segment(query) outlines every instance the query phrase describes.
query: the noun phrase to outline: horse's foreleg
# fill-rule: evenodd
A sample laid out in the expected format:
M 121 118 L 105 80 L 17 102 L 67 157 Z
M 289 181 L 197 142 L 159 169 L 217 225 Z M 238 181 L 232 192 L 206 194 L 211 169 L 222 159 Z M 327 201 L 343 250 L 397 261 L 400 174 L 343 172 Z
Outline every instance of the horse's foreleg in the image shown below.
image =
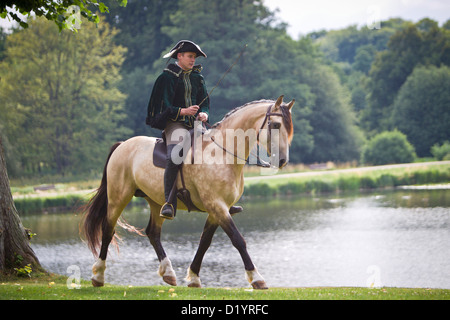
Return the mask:
M 200 241 L 199 246 L 193 261 L 189 267 L 186 279 L 188 282 L 188 287 L 201 287 L 201 283 L 199 275 L 200 270 L 202 261 L 204 256 L 210 245 L 212 241 L 213 236 L 219 225 L 209 216 L 205 224 L 203 232 Z
M 158 270 L 158 274 L 162 277 L 165 282 L 173 286 L 177 285 L 175 272 L 172 267 L 170 259 L 167 256 L 163 248 L 160 240 L 161 230 L 164 219 L 159 216 L 161 206 L 157 205 L 147 198 L 147 200 L 150 205 L 151 210 L 150 219 L 149 223 L 146 229 L 146 233 L 157 255 L 160 265 Z
M 233 245 L 239 252 L 242 258 L 246 272 L 246 277 L 247 279 L 254 289 L 267 289 L 267 286 L 263 278 L 259 273 L 253 263 L 247 251 L 246 243 L 243 237 L 237 228 L 230 215 L 228 217 L 220 222 L 220 225 L 225 232 L 229 237 Z

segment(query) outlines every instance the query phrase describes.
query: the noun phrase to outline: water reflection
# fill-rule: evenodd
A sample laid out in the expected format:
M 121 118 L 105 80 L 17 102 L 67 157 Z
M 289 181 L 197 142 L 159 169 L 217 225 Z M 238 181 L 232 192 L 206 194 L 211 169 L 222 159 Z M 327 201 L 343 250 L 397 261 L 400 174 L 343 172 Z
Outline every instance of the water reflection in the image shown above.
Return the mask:
M 450 190 L 402 190 L 371 194 L 348 196 L 306 197 L 270 200 L 242 201 L 245 211 L 235 217 L 236 223 L 246 239 L 250 254 L 269 286 L 365 286 L 370 275 L 370 266 L 376 266 L 383 286 L 450 288 L 450 209 Z M 90 278 L 90 269 L 94 259 L 78 235 L 78 224 L 80 217 L 74 214 L 51 214 L 40 216 L 36 215 L 23 217 L 23 224 L 38 234 L 32 241 L 32 245 L 44 267 L 51 271 L 65 274 L 68 266 L 74 264 L 80 266 L 83 278 Z M 121 245 L 119 255 L 112 250 L 107 263 L 106 282 L 137 285 L 153 285 L 162 283 L 156 273 L 158 262 L 147 238 L 121 232 L 124 241 Z M 163 224 L 163 244 L 179 277 L 179 285 L 184 285 L 183 278 L 196 250 L 207 214 L 180 212 L 174 220 Z M 205 257 L 201 273 L 202 283 L 206 286 L 248 286 L 244 278 L 244 269 L 239 255 L 223 232 L 219 230 L 215 236 L 211 247 Z M 135 206 L 124 213 L 125 220 L 138 227 L 145 228 L 149 218 L 149 209 Z

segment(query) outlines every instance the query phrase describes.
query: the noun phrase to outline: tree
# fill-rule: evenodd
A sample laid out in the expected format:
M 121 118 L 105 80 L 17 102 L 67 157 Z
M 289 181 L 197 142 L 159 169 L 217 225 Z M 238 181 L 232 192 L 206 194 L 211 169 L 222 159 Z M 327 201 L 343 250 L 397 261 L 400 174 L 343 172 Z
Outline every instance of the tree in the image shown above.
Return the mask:
M 362 119 L 366 130 L 374 132 L 379 132 L 388 129 L 392 112 L 393 103 L 398 92 L 416 66 L 420 64 L 428 65 L 429 64 L 438 66 L 441 64 L 450 64 L 450 31 L 438 27 L 437 23 L 429 19 L 424 19 L 414 24 L 410 23 L 404 28 L 393 35 L 390 39 L 388 45 L 388 49 L 377 54 L 373 63 L 369 74 L 370 80 L 368 83 L 369 94 L 368 103 L 368 108 L 364 111 Z
M 447 140 L 450 140 L 450 132 L 449 128 L 450 118 L 450 67 L 444 66 L 438 67 L 430 65 L 429 67 L 421 66 L 416 67 L 399 91 L 398 95 L 393 106 L 392 126 L 406 134 L 407 138 L 414 146 L 418 155 L 422 157 L 431 155 L 430 148 L 436 144 L 441 144 Z
M 116 33 L 105 22 L 97 26 L 90 24 L 76 34 L 66 30 L 60 33 L 55 25 L 41 18 L 30 21 L 30 27 L 8 36 L 6 45 L 5 58 L 0 64 L 0 98 L 2 102 L 0 106 L 0 131 L 5 138 L 5 146 L 10 165 L 11 172 L 18 174 L 56 173 L 60 175 L 85 172 L 101 166 L 103 155 L 114 142 L 127 136 L 131 132 L 118 124 L 124 117 L 122 109 L 125 97 L 117 88 L 120 79 L 119 72 L 125 49 L 114 45 L 112 39 Z
M 363 141 L 363 137 L 362 133 L 356 124 L 356 119 L 355 115 L 351 109 L 349 92 L 341 85 L 337 76 L 329 67 L 322 65 L 316 65 L 314 70 L 308 78 L 304 79 L 311 89 L 311 93 L 316 97 L 314 103 L 310 106 L 311 112 L 307 118 L 312 128 L 313 128 L 311 133 L 314 138 L 314 147 L 311 153 L 303 156 L 303 161 L 310 163 L 315 162 L 338 161 L 351 161 L 359 158 L 360 150 Z
M 377 51 L 381 51 L 386 50 L 389 39 L 395 32 L 401 29 L 405 21 L 401 19 L 391 19 L 381 22 L 381 29 L 370 29 L 366 27 L 357 28 L 357 26 L 350 26 L 343 29 L 310 33 L 308 37 L 312 38 L 315 42 L 319 44 L 326 57 L 336 62 L 343 62 L 352 64 L 357 61 L 357 55 L 368 54 L 370 55 L 362 58 L 361 55 L 358 59 L 373 60 L 371 49 L 365 53 L 358 52 L 361 47 L 370 46 Z
M 92 22 L 99 23 L 99 16 L 94 11 L 99 10 L 102 12 L 108 12 L 108 7 L 102 2 L 95 0 L 64 0 L 60 1 L 54 0 L 4 0 L 0 5 L 0 18 L 11 18 L 20 24 L 21 28 L 27 28 L 29 24 L 26 20 L 21 18 L 17 13 L 17 12 L 25 16 L 26 15 L 28 19 L 31 17 L 31 13 L 34 12 L 36 16 L 45 18 L 56 23 L 60 31 L 64 29 L 72 29 L 74 17 L 71 14 L 78 13 Z M 116 0 L 122 6 L 126 6 L 128 0 Z
M 12 198 L 6 166 L 3 151 L 2 140 L 0 135 L 0 272 L 11 272 L 15 268 L 22 268 L 30 264 L 33 270 L 42 270 L 38 259 L 29 244 L 29 237 L 28 232 L 23 226 L 19 217 Z
M 178 9 L 178 0 L 165 1 L 155 0 L 129 0 L 125 9 L 120 7 L 115 0 L 105 1 L 109 8 L 109 13 L 101 17 L 119 31 L 114 38 L 116 44 L 127 48 L 125 59 L 120 72 L 122 79 L 119 85 L 121 91 L 127 95 L 124 108 L 126 117 L 121 124 L 133 130 L 133 135 L 145 135 L 149 134 L 153 135 L 159 133 L 155 130 L 151 130 L 145 124 L 145 116 L 150 94 L 152 69 L 154 61 L 160 58 L 163 51 L 169 46 L 174 44 L 172 39 L 167 35 L 163 33 L 162 29 L 171 26 L 170 16 Z
M 387 131 L 376 135 L 367 143 L 363 150 L 361 162 L 365 164 L 379 165 L 399 163 L 408 163 L 413 161 L 415 157 L 414 147 L 409 143 L 405 135 L 398 131 L 387 132 Z

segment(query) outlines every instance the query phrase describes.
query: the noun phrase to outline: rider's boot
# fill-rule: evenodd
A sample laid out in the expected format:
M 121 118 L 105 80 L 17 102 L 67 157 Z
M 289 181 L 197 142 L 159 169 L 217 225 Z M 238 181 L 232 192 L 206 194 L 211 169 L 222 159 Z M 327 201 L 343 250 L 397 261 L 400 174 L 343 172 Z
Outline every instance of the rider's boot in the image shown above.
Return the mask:
M 168 156 L 166 161 L 166 166 L 164 174 L 164 185 L 165 199 L 165 203 L 161 209 L 160 216 L 166 219 L 172 220 L 175 216 L 176 212 L 177 200 L 175 189 L 174 191 L 177 176 L 180 165 L 174 164 L 170 156 Z M 168 155 L 170 155 L 174 145 L 167 146 L 168 150 Z
M 240 206 L 232 206 L 233 207 L 230 207 L 229 212 L 232 216 L 233 215 L 235 214 L 243 211 L 243 208 Z

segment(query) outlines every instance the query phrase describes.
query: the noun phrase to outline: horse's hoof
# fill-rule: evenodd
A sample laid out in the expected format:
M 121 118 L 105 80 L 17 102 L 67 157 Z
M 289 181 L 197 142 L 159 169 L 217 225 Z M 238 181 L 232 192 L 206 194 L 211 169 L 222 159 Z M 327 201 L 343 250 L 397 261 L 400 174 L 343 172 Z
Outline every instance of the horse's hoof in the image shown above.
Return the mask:
M 201 288 L 201 284 L 198 282 L 190 282 L 188 285 L 188 287 L 193 288 Z
M 176 278 L 172 276 L 163 276 L 163 281 L 172 286 L 177 286 Z
M 255 289 L 260 290 L 264 289 L 268 289 L 268 287 L 265 282 L 266 281 L 260 280 L 259 281 L 255 281 L 251 283 L 251 284 L 254 290 Z
M 94 280 L 96 279 L 91 279 L 92 283 L 93 286 L 96 287 L 100 287 L 104 286 L 104 283 Z

